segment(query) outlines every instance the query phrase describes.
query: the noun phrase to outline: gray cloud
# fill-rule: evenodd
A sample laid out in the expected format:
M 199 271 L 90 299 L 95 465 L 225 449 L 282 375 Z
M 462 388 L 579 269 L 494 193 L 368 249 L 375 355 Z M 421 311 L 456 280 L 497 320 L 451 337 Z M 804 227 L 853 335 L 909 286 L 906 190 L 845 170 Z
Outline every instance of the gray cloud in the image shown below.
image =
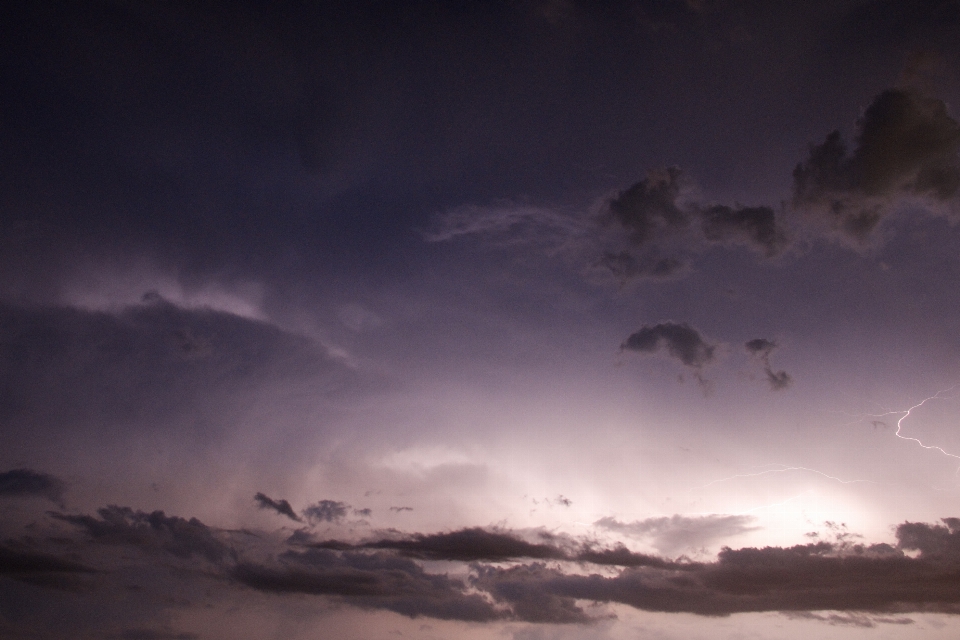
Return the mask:
M 76 577 L 80 574 L 96 573 L 96 570 L 72 559 L 65 558 L 48 553 L 36 551 L 25 546 L 8 541 L 8 545 L 0 545 L 0 575 L 22 582 L 44 587 L 63 589 L 74 589 L 77 585 Z
M 482 622 L 504 617 L 484 597 L 474 593 L 466 593 L 466 585 L 445 575 L 429 574 L 414 561 L 384 553 L 338 552 L 322 549 L 311 549 L 304 552 L 289 551 L 280 555 L 276 565 L 270 566 L 248 563 L 238 564 L 232 571 L 232 576 L 243 584 L 261 591 L 280 593 L 301 593 L 349 598 L 350 603 L 358 607 L 385 609 L 411 617 L 426 616 L 437 618 Z
M 625 523 L 609 517 L 602 518 L 594 524 L 605 529 L 648 540 L 653 547 L 662 553 L 671 554 L 688 550 L 696 550 L 712 544 L 723 538 L 734 536 L 756 530 L 753 517 L 741 515 L 724 515 L 714 514 L 694 517 L 677 515 L 647 519 Z
M 386 539 L 350 545 L 337 541 L 326 541 L 314 545 L 320 548 L 349 549 L 386 549 L 393 550 L 412 557 L 437 560 L 476 561 L 496 561 L 517 558 L 548 559 L 569 559 L 568 554 L 553 544 L 531 543 L 509 533 L 487 530 L 480 528 L 467 528 L 451 532 L 427 535 L 419 534 L 407 539 L 390 540 Z
M 758 338 L 746 342 L 744 346 L 748 353 L 757 358 L 762 362 L 767 379 L 770 385 L 771 389 L 775 391 L 785 389 L 791 385 L 793 381 L 791 376 L 785 370 L 774 371 L 770 363 L 770 357 L 772 353 L 778 346 L 776 342 L 762 338 Z
M 99 518 L 88 515 L 65 515 L 51 512 L 50 516 L 84 529 L 93 539 L 103 543 L 135 546 L 148 551 L 159 550 L 179 558 L 188 559 L 198 555 L 214 563 L 218 563 L 233 555 L 232 550 L 215 537 L 212 530 L 195 518 L 188 520 L 175 516 L 166 516 L 163 511 L 144 512 L 112 505 L 98 510 Z
M 684 612 L 710 616 L 723 616 L 741 612 L 776 611 L 845 611 L 900 612 L 921 611 L 960 612 L 960 589 L 956 580 L 960 558 L 953 555 L 948 563 L 923 558 L 912 559 L 886 544 L 868 547 L 822 543 L 783 548 L 724 549 L 716 562 L 692 565 L 681 570 L 677 564 L 663 570 L 650 568 L 627 568 L 614 577 L 566 574 L 562 569 L 537 563 L 507 568 L 483 568 L 476 584 L 512 606 L 518 614 L 528 611 L 534 603 L 541 603 L 535 611 L 550 612 L 548 620 L 539 614 L 539 621 L 563 622 L 580 621 L 587 616 L 575 600 L 626 604 L 645 611 Z
M 0 473 L 0 497 L 11 496 L 39 496 L 44 497 L 54 502 L 59 502 L 65 488 L 64 484 L 60 479 L 48 474 L 23 468 Z
M 630 335 L 621 345 L 621 349 L 636 351 L 643 353 L 653 353 L 665 347 L 669 355 L 679 360 L 686 366 L 699 369 L 712 361 L 714 357 L 715 346 L 707 343 L 699 332 L 686 323 L 675 323 L 667 321 L 652 325 L 645 325 L 638 331 Z
M 330 500 L 322 500 L 317 503 L 304 509 L 302 513 L 309 520 L 315 522 L 333 522 L 341 520 L 346 516 L 349 505 L 343 502 Z M 363 515 L 369 515 L 369 510 L 364 510 L 368 512 Z
M 609 217 L 624 227 L 629 233 L 631 241 L 637 246 L 642 246 L 663 236 L 686 228 L 690 222 L 690 215 L 679 206 L 677 202 L 680 192 L 682 171 L 674 166 L 660 172 L 655 172 L 620 193 L 608 203 Z
M 921 196 L 935 203 L 954 199 L 960 188 L 960 124 L 949 115 L 944 101 L 924 95 L 913 89 L 889 89 L 878 95 L 859 120 L 856 147 L 850 155 L 838 131 L 830 133 L 822 144 L 811 147 L 809 157 L 794 169 L 794 208 L 815 213 L 845 235 L 864 241 L 889 210 L 896 197 Z
M 99 543 L 97 556 L 115 565 L 131 557 L 122 551 L 110 561 L 103 555 L 118 545 L 146 551 L 145 559 L 165 566 L 172 557 L 186 570 L 202 559 L 210 561 L 203 572 L 181 571 L 179 580 L 190 580 L 191 575 L 209 574 L 261 592 L 317 595 L 365 609 L 384 609 L 405 615 L 480 622 L 505 619 L 531 622 L 584 623 L 601 619 L 576 601 L 623 604 L 647 611 L 682 612 L 711 616 L 764 611 L 808 612 L 833 611 L 840 617 L 823 622 L 868 626 L 860 615 L 922 611 L 960 614 L 960 518 L 945 518 L 942 524 L 902 523 L 896 530 L 898 546 L 854 544 L 847 539 L 788 547 L 723 549 L 713 562 L 672 561 L 629 551 L 622 545 L 604 549 L 563 536 L 541 535 L 543 542 L 533 544 L 511 530 L 470 529 L 354 544 L 330 541 L 301 550 L 283 549 L 278 540 L 273 554 L 263 538 L 235 538 L 236 551 L 220 541 L 213 531 L 198 521 L 116 507 L 100 509 L 99 517 L 54 515 L 55 519 L 74 524 Z M 674 540 L 673 545 L 696 545 L 749 530 L 750 519 L 740 516 L 711 516 L 700 518 L 678 516 L 623 523 L 608 518 L 597 525 L 626 534 Z M 21 548 L 0 545 L 0 574 L 44 588 L 64 585 L 57 577 L 92 573 L 94 565 L 79 558 L 63 558 L 39 547 Z M 445 572 L 429 573 L 416 559 L 470 562 L 467 582 Z M 622 568 L 615 574 L 585 574 L 584 562 Z M 908 624 L 906 617 L 871 617 L 873 623 Z M 90 546 L 74 545 L 75 551 L 90 553 Z M 567 562 L 581 565 L 573 572 Z M 516 560 L 536 560 L 517 565 Z
M 302 520 L 295 512 L 288 501 L 284 499 L 278 500 L 274 500 L 259 491 L 253 498 L 261 509 L 270 509 L 297 522 L 302 522 Z

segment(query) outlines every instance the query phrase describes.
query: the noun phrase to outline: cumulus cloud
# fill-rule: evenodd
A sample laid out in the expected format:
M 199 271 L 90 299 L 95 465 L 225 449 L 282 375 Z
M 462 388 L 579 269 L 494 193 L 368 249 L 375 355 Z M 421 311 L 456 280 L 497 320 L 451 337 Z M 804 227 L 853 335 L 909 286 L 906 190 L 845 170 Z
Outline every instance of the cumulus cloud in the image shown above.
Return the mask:
M 772 390 L 776 391 L 784 389 L 788 387 L 792 384 L 792 378 L 785 370 L 775 371 L 773 370 L 770 363 L 770 357 L 772 353 L 778 346 L 776 342 L 762 338 L 758 338 L 746 342 L 744 346 L 747 352 L 751 355 L 759 359 L 763 365 L 766 376 Z
M 920 197 L 934 205 L 954 200 L 960 188 L 960 124 L 948 114 L 945 102 L 911 89 L 888 89 L 876 97 L 857 123 L 856 147 L 850 154 L 838 131 L 831 132 L 822 144 L 812 146 L 808 158 L 794 169 L 793 205 L 796 209 L 814 214 L 848 237 L 863 241 L 889 212 L 899 197 Z
M 288 501 L 284 499 L 278 500 L 274 500 L 259 491 L 253 498 L 261 509 L 270 509 L 297 522 L 302 522 L 302 519 L 297 515 Z
M 625 523 L 610 517 L 601 518 L 594 524 L 601 528 L 648 540 L 651 545 L 660 552 L 668 555 L 689 550 L 697 550 L 711 545 L 722 539 L 757 530 L 753 524 L 756 519 L 750 516 L 714 514 L 694 517 L 678 515 L 652 518 Z
M 713 360 L 716 347 L 706 342 L 699 332 L 686 323 L 676 323 L 667 321 L 652 325 L 645 325 L 639 330 L 628 337 L 621 345 L 621 349 L 646 353 L 652 353 L 665 349 L 670 356 L 679 360 L 686 366 L 699 370 Z
M 31 496 L 39 496 L 44 497 L 54 502 L 59 502 L 65 487 L 64 483 L 59 479 L 51 475 L 23 468 L 0 473 L 0 497 Z

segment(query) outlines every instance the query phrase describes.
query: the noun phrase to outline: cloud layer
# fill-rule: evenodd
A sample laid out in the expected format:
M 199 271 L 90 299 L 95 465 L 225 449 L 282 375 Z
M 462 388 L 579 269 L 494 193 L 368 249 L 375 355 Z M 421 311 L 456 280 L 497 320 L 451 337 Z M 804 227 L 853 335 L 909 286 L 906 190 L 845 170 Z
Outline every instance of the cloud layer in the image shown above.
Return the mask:
M 758 611 L 907 613 L 921 611 L 960 612 L 960 518 L 945 518 L 941 524 L 905 522 L 896 528 L 898 545 L 862 545 L 843 540 L 785 547 L 723 549 L 713 562 L 673 560 L 631 552 L 622 545 L 610 546 L 542 532 L 532 535 L 504 529 L 467 528 L 444 533 L 402 535 L 357 542 L 284 543 L 268 532 L 240 534 L 214 529 L 197 520 L 112 506 L 100 509 L 96 515 L 51 513 L 50 519 L 73 527 L 61 534 L 60 549 L 34 542 L 0 545 L 0 575 L 44 588 L 102 588 L 89 581 L 105 566 L 121 567 L 134 549 L 143 561 L 206 572 L 237 587 L 273 594 L 308 594 L 366 609 L 383 609 L 407 616 L 478 622 L 501 620 L 560 623 L 591 623 L 606 614 L 588 612 L 579 602 L 620 603 L 642 610 L 716 616 Z M 596 524 L 603 529 L 653 539 L 661 550 L 696 545 L 750 530 L 750 518 L 718 515 L 698 518 L 677 516 L 622 523 L 607 517 Z M 427 569 L 420 560 L 453 562 L 462 569 Z

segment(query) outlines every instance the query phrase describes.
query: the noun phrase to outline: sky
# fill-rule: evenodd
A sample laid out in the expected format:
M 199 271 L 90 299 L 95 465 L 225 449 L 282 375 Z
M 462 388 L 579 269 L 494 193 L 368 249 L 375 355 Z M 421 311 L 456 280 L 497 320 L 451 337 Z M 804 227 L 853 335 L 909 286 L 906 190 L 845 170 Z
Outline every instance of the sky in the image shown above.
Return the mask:
M 450 638 L 519 640 L 956 638 L 960 625 L 960 9 L 957 0 L 845 0 L 772 3 L 751 0 L 280 2 L 52 2 L 4 2 L 0 18 L 0 636 L 13 639 L 181 640 Z

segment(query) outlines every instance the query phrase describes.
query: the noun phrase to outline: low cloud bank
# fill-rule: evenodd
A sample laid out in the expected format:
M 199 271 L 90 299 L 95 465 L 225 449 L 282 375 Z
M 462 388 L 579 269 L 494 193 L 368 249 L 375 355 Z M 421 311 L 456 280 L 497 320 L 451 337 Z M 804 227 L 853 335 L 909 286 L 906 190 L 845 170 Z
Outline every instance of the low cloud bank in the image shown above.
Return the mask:
M 67 524 L 69 536 L 61 533 L 56 542 L 0 546 L 0 574 L 43 588 L 58 588 L 79 576 L 98 576 L 96 584 L 113 579 L 101 567 L 124 563 L 134 549 L 148 564 L 177 568 L 179 580 L 191 581 L 194 575 L 213 576 L 222 589 L 245 589 L 277 595 L 305 593 L 366 609 L 382 609 L 408 616 L 477 622 L 504 620 L 558 623 L 588 623 L 605 616 L 584 608 L 581 602 L 624 604 L 641 610 L 719 616 L 743 612 L 839 612 L 833 623 L 871 621 L 870 615 L 883 614 L 898 624 L 908 623 L 908 612 L 960 613 L 960 518 L 946 518 L 939 524 L 905 522 L 896 528 L 897 544 L 852 544 L 848 539 L 785 547 L 723 549 L 713 562 L 694 562 L 635 553 L 622 545 L 604 546 L 595 541 L 542 532 L 471 528 L 439 533 L 398 533 L 364 541 L 285 542 L 269 532 L 254 536 L 214 529 L 197 520 L 110 505 L 93 515 L 50 513 L 51 522 Z M 622 523 L 607 517 L 596 524 L 603 529 L 658 539 L 662 549 L 716 539 L 750 530 L 751 521 L 740 516 L 674 517 Z M 454 568 L 430 571 L 423 560 L 452 562 Z M 86 589 L 98 588 L 88 578 Z

